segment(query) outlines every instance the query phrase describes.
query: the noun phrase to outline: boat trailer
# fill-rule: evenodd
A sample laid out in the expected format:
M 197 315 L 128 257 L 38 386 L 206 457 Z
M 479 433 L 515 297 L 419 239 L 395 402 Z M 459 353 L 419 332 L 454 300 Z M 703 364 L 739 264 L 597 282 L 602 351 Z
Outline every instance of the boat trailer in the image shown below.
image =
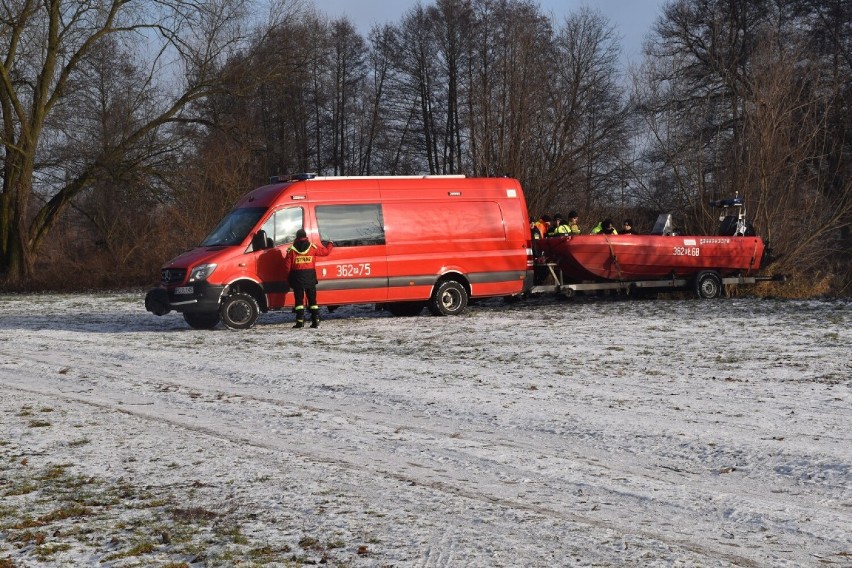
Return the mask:
M 548 262 L 537 266 L 546 266 L 548 273 L 544 280 L 552 283 L 534 285 L 530 290 L 531 294 L 548 293 L 558 293 L 570 298 L 577 292 L 612 291 L 653 290 L 685 290 L 694 289 L 698 297 L 708 299 L 716 298 L 722 295 L 722 287 L 709 285 L 716 281 L 723 286 L 753 285 L 759 282 L 786 282 L 786 275 L 763 276 L 757 275 L 739 275 L 722 277 L 716 271 L 704 271 L 692 277 L 679 277 L 674 274 L 669 278 L 662 279 L 618 281 L 566 283 L 557 263 Z

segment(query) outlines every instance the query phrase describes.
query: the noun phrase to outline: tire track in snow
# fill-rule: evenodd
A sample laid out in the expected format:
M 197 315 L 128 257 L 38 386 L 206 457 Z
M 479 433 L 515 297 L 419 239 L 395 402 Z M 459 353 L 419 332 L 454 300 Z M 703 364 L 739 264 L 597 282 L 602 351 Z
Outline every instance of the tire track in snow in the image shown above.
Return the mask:
M 290 390 L 273 397 L 256 394 L 252 389 L 236 386 L 228 381 L 205 375 L 196 376 L 192 383 L 160 379 L 165 374 L 150 367 L 144 370 L 146 377 L 136 377 L 141 391 L 139 400 L 146 400 L 152 388 L 159 397 L 161 390 L 182 395 L 189 411 L 196 403 L 196 399 L 259 402 L 277 409 L 286 409 L 286 415 L 308 412 L 316 414 L 314 418 L 340 431 L 368 430 L 382 427 L 384 436 L 392 438 L 395 433 L 415 433 L 438 439 L 458 438 L 463 442 L 476 444 L 483 449 L 496 447 L 502 450 L 514 450 L 528 454 L 537 453 L 565 458 L 565 436 L 539 430 L 529 433 L 537 439 L 535 444 L 526 442 L 523 435 L 508 440 L 504 435 L 484 429 L 463 429 L 467 424 L 434 416 L 407 414 L 402 420 L 393 414 L 399 409 L 377 410 L 366 412 L 357 410 L 368 405 L 343 403 L 334 404 L 328 399 L 321 401 Z M 718 470 L 695 471 L 682 468 L 679 462 L 667 461 L 658 455 L 654 461 L 643 461 L 644 454 L 631 451 L 632 464 L 619 459 L 619 470 L 614 470 L 607 465 L 614 449 L 625 451 L 614 443 L 608 443 L 606 450 L 600 450 L 600 442 L 590 445 L 572 438 L 567 459 L 583 464 L 588 469 L 587 473 L 596 478 L 607 476 L 614 479 L 627 476 L 648 480 L 653 484 L 679 484 L 693 476 L 709 473 L 719 473 Z M 699 489 L 706 494 L 728 494 L 728 482 L 722 474 L 710 479 L 704 479 Z M 98 363 L 81 357 L 75 364 L 79 367 L 77 374 L 84 375 L 89 382 L 93 376 L 111 374 Z M 794 505 L 806 511 L 815 505 L 809 500 L 797 500 L 796 496 L 779 492 L 777 505 L 772 508 L 787 508 Z M 46 369 L 50 369 L 53 358 L 30 356 L 32 361 L 38 361 Z M 125 385 L 122 368 L 117 368 L 111 378 L 118 384 Z M 515 470 L 514 475 L 506 474 L 505 479 L 530 477 L 526 470 Z M 753 496 L 762 495 L 762 484 L 758 482 L 746 494 Z M 69 364 L 74 355 L 66 354 L 58 357 L 65 365 Z M 279 410 L 269 410 L 267 414 L 276 415 Z M 487 461 L 487 466 L 495 466 L 494 461 Z
M 445 568 L 453 566 L 456 560 L 454 554 L 457 544 L 454 537 L 454 527 L 450 526 L 436 532 L 431 540 L 423 547 L 420 560 L 417 565 L 422 568 Z
M 211 382 L 211 376 L 219 372 L 217 383 L 224 386 L 222 390 L 228 393 L 238 393 L 230 399 L 235 402 L 239 396 L 255 396 L 247 400 L 258 401 L 270 407 L 269 411 L 258 409 L 253 419 L 255 425 L 262 424 L 265 417 L 264 412 L 271 415 L 284 409 L 291 413 L 312 413 L 316 416 L 306 416 L 306 419 L 314 420 L 322 428 L 314 428 L 304 435 L 325 445 L 336 444 L 345 451 L 358 451 L 350 449 L 349 444 L 352 440 L 358 441 L 357 431 L 377 422 L 394 420 L 387 425 L 401 426 L 401 434 L 420 434 L 419 439 L 414 441 L 407 440 L 415 449 L 419 448 L 432 450 L 429 446 L 452 435 L 461 421 L 454 421 L 433 413 L 428 415 L 424 413 L 417 414 L 412 404 L 417 402 L 417 397 L 426 392 L 421 386 L 410 380 L 403 384 L 394 384 L 397 393 L 406 388 L 412 388 L 415 392 L 409 397 L 388 398 L 381 401 L 384 405 L 385 412 L 373 404 L 374 413 L 356 412 L 346 406 L 346 402 L 335 399 L 322 399 L 322 393 L 316 388 L 307 388 L 305 384 L 290 386 L 282 394 L 288 397 L 292 400 L 284 400 L 262 396 L 258 393 L 267 386 L 275 388 L 271 381 L 264 384 L 253 384 L 251 356 L 268 358 L 270 354 L 266 351 L 255 349 L 246 349 L 245 353 L 249 360 L 241 361 L 235 349 L 235 357 L 231 362 L 240 373 L 247 371 L 250 377 L 243 381 L 238 381 L 234 384 L 229 384 L 228 378 L 238 378 L 228 374 L 223 360 L 218 369 L 214 365 L 209 368 L 204 364 L 199 364 L 200 358 L 192 356 L 193 350 L 197 353 L 206 349 L 216 349 L 232 343 L 234 338 L 255 340 L 255 336 L 229 334 L 228 332 L 203 335 L 195 332 L 167 334 L 165 337 L 161 334 L 127 334 L 128 352 L 123 354 L 113 347 L 104 349 L 95 340 L 88 340 L 86 325 L 79 325 L 72 330 L 79 331 L 80 335 L 75 334 L 69 339 L 51 336 L 50 342 L 67 341 L 68 352 L 59 356 L 57 363 L 63 357 L 72 357 L 88 350 L 75 364 L 81 367 L 88 357 L 94 364 L 86 368 L 87 379 L 85 389 L 103 388 L 105 381 L 98 380 L 99 372 L 97 365 L 106 360 L 106 375 L 116 371 L 116 375 L 111 378 L 117 391 L 126 385 L 127 373 L 122 377 L 117 365 L 124 364 L 135 373 L 143 373 L 142 377 L 133 376 L 131 390 L 123 394 L 127 396 L 133 395 L 132 401 L 143 405 L 148 400 L 154 400 L 147 394 L 148 390 L 156 390 L 156 377 L 168 377 L 169 373 L 165 363 L 158 362 L 157 357 L 149 358 L 141 368 L 139 362 L 144 360 L 144 357 L 135 357 L 135 350 L 148 349 L 149 345 L 158 347 L 170 358 L 165 362 L 178 363 L 176 366 L 179 371 L 196 371 L 197 377 L 188 377 L 184 382 L 164 384 L 164 389 L 178 388 L 173 393 L 176 397 L 168 398 L 164 393 L 156 395 L 155 401 L 171 404 L 179 412 L 194 412 L 194 407 L 199 405 L 203 399 L 216 400 L 212 390 L 204 389 L 204 382 Z M 608 451 L 607 445 L 615 441 L 617 445 L 620 440 L 606 437 L 603 429 L 606 422 L 594 425 L 598 429 L 587 432 L 590 436 L 585 439 L 574 438 L 571 440 L 579 442 L 569 448 L 568 459 L 574 464 L 586 463 L 590 467 L 577 472 L 579 478 L 586 483 L 585 488 L 601 485 L 606 481 L 604 477 L 611 478 L 640 476 L 641 479 L 657 480 L 660 485 L 673 485 L 677 487 L 679 479 L 683 479 L 683 486 L 696 492 L 695 500 L 699 500 L 707 493 L 703 487 L 690 482 L 694 475 L 699 475 L 707 472 L 696 471 L 696 474 L 690 473 L 677 466 L 684 465 L 672 459 L 677 455 L 668 454 L 663 463 L 651 463 L 654 445 L 645 445 L 643 440 L 633 439 L 626 440 L 631 443 L 640 442 L 643 446 L 633 451 L 627 446 L 618 445 L 614 449 L 623 453 L 617 454 Z M 479 442 L 483 448 L 491 452 L 485 457 L 471 454 L 468 459 L 473 466 L 467 471 L 459 469 L 452 471 L 459 479 L 455 481 L 448 475 L 441 479 L 437 474 L 426 478 L 422 467 L 416 466 L 406 467 L 404 479 L 416 479 L 424 482 L 440 482 L 443 478 L 448 495 L 459 485 L 465 490 L 471 480 L 460 477 L 466 473 L 473 478 L 478 472 L 478 467 L 495 469 L 500 475 L 483 480 L 502 485 L 513 483 L 526 469 L 518 467 L 510 467 L 514 458 L 508 458 L 502 462 L 495 460 L 493 454 L 515 448 L 519 454 L 524 453 L 531 456 L 537 453 L 547 453 L 549 458 L 566 450 L 565 444 L 561 442 L 559 435 L 552 433 L 544 434 L 540 431 L 509 430 L 506 434 L 515 433 L 514 439 L 508 439 L 504 436 L 490 434 L 488 428 L 494 424 L 482 420 L 473 415 L 466 415 L 479 430 L 464 432 L 460 440 L 472 438 Z M 648 415 L 639 416 L 636 412 L 621 415 L 617 412 L 607 411 L 605 404 L 609 401 L 606 393 L 602 390 L 600 384 L 590 382 L 582 385 L 581 394 L 599 411 L 607 417 L 613 427 L 625 431 L 629 430 L 628 422 L 632 417 L 647 422 Z M 768 495 L 755 490 L 753 484 L 749 486 L 748 481 L 733 475 L 721 475 L 709 480 L 713 489 L 712 493 L 729 499 L 742 498 L 744 491 L 746 499 L 752 495 L 765 500 Z M 646 492 L 627 497 L 627 481 L 634 482 L 634 479 L 626 479 L 622 482 L 615 479 L 608 481 L 610 491 L 621 490 L 625 495 L 612 493 L 612 500 L 625 506 L 631 499 L 641 499 L 649 494 Z M 646 519 L 639 522 L 654 526 L 659 526 L 664 530 L 658 531 L 667 534 L 671 531 L 678 533 L 699 532 L 707 529 L 718 531 L 720 527 L 702 524 L 700 528 L 690 528 L 680 527 L 676 530 L 670 527 L 682 519 L 674 514 L 672 520 L 666 523 L 652 523 Z M 612 361 L 618 357 L 619 353 L 602 351 L 599 349 L 592 362 L 604 372 L 612 366 Z M 792 503 L 797 507 L 820 494 L 814 493 L 810 496 L 804 491 L 801 499 L 795 495 L 791 496 L 779 495 L 776 502 L 780 506 Z M 739 419 L 732 420 L 731 428 L 744 430 L 746 435 L 760 430 L 761 423 L 750 420 L 744 423 L 749 427 L 744 429 Z M 369 392 L 351 394 L 352 407 L 369 408 Z M 366 343 L 372 343 L 374 337 L 382 337 L 366 332 L 366 326 L 359 330 L 360 322 L 350 320 L 353 333 L 362 335 L 367 339 Z M 453 457 L 438 453 L 436 449 L 430 456 L 444 459 L 438 460 L 432 467 L 437 470 L 441 465 L 455 465 Z M 250 435 L 256 434 L 249 431 L 249 420 L 243 424 L 243 432 L 221 432 L 219 427 L 212 427 L 212 434 L 227 439 L 223 436 L 241 434 L 245 431 Z M 360 357 L 354 361 L 365 365 L 376 364 L 379 369 L 383 364 L 381 357 Z M 345 334 L 335 334 L 332 328 L 327 331 L 327 343 L 346 340 Z M 326 361 L 320 361 L 315 365 L 321 369 L 327 369 L 331 372 L 341 372 L 341 368 Z M 440 321 L 430 321 L 430 327 L 453 329 L 463 327 Z M 535 503 L 529 503 L 529 494 L 521 496 L 520 491 L 514 500 L 522 504 L 538 505 Z M 755 546 L 755 542 L 731 541 L 726 544 L 719 544 L 729 548 L 733 545 Z M 360 467 L 357 460 L 344 454 L 335 458 L 348 460 L 353 469 Z M 505 498 L 505 493 L 498 491 L 484 491 L 485 496 L 491 498 Z M 669 390 L 664 381 L 652 381 L 648 383 L 658 386 L 658 392 L 663 393 Z M 729 478 L 738 492 L 734 493 L 721 491 Z M 181 419 L 193 426 L 203 426 L 203 424 L 191 416 Z M 584 320 L 590 310 L 581 305 L 578 320 Z M 641 323 L 641 318 L 637 318 L 637 325 L 641 325 L 640 330 L 653 335 L 654 331 Z M 389 465 L 400 461 L 400 455 L 388 455 Z M 836 502 L 832 505 L 828 504 L 811 502 L 811 505 L 823 507 L 830 506 L 838 507 L 843 505 Z M 644 305 L 639 307 L 659 315 L 664 310 L 656 308 L 650 309 Z M 537 436 L 536 441 L 525 444 L 523 438 L 532 435 Z M 604 314 L 611 309 L 604 305 L 594 307 L 595 312 L 599 308 Z M 707 421 L 695 424 L 694 428 L 710 427 Z M 734 446 L 733 450 L 744 450 L 748 454 L 753 449 Z M 760 508 L 749 505 L 744 508 L 746 513 Z M 786 316 L 779 314 L 779 327 L 784 327 L 783 322 Z M 632 395 L 637 395 L 640 390 L 633 390 L 625 394 L 628 398 Z M 712 402 L 713 393 L 704 392 L 706 399 Z M 679 427 L 686 423 L 682 420 L 670 422 Z M 465 371 L 465 366 L 452 366 L 453 370 Z M 799 514 L 794 510 L 790 510 L 790 516 L 793 520 Z M 745 396 L 742 400 L 746 400 L 750 394 L 737 391 L 740 396 Z M 734 508 L 731 515 L 737 515 L 744 511 Z M 143 335 L 145 340 L 150 337 L 153 341 L 143 346 Z M 434 330 L 432 337 L 440 337 L 442 332 Z M 409 353 L 417 348 L 417 343 L 407 348 Z M 684 387 L 684 383 L 674 383 L 679 391 Z M 494 333 L 506 332 L 495 325 Z M 685 534 L 684 539 L 695 539 L 695 535 Z M 9 358 L 16 358 L 20 354 L 9 352 Z M 123 409 L 105 405 L 105 408 L 122 411 Z M 669 416 L 660 416 L 663 422 L 671 420 Z M 691 448 L 684 448 L 685 455 L 695 450 Z M 817 400 L 806 396 L 805 401 L 811 401 L 816 404 Z M 661 475 L 653 475 L 649 470 L 660 471 Z M 507 374 L 514 368 L 507 364 L 503 368 L 507 367 Z M 583 414 L 591 419 L 597 418 L 590 413 Z M 817 424 L 812 417 L 808 416 L 811 425 Z M 556 506 L 558 515 L 566 511 Z M 263 331 L 280 332 L 273 327 Z M 659 334 L 661 340 L 666 338 L 663 330 Z M 780 387 L 787 386 L 782 382 L 773 382 Z M 671 444 L 677 445 L 677 438 L 671 438 Z M 695 520 L 687 514 L 684 518 L 688 521 Z M 394 329 L 393 322 L 388 321 L 386 325 Z M 732 360 L 737 356 L 746 357 L 748 353 L 738 355 L 735 353 Z M 400 353 L 397 359 L 404 359 L 405 353 Z M 452 357 L 454 352 L 450 350 L 445 356 Z M 385 431 L 372 434 L 376 436 L 388 433 Z M 528 410 L 535 408 L 529 405 L 522 408 Z M 517 325 L 517 317 L 509 325 Z M 807 410 L 814 414 L 816 406 Z M 290 337 L 285 331 L 280 337 L 287 336 L 289 341 Z M 410 463 L 420 463 L 414 459 L 409 459 Z M 835 437 L 835 441 L 849 438 Z M 804 374 L 807 376 L 813 374 L 813 370 Z M 684 399 L 685 395 L 681 393 L 678 398 Z M 703 402 L 699 400 L 695 403 L 700 406 Z M 623 511 L 628 518 L 630 511 Z M 31 337 L 32 341 L 37 341 L 38 337 Z M 497 343 L 499 351 L 500 340 L 498 336 Z M 178 402 L 178 396 L 186 400 Z M 758 384 L 753 391 L 759 392 Z M 200 344 L 196 349 L 192 343 Z M 503 397 L 502 391 L 496 398 Z M 838 415 L 833 409 L 830 414 Z M 153 332 L 156 326 L 149 326 Z M 388 363 L 390 369 L 395 363 Z M 412 458 L 409 453 L 403 457 Z M 806 463 L 810 456 L 804 456 Z M 601 338 L 602 342 L 606 343 L 607 339 Z M 724 524 L 720 529 L 727 530 Z M 380 342 L 379 349 L 385 345 Z M 353 353 L 359 352 L 357 346 Z M 724 420 L 732 418 L 725 415 Z M 100 323 L 112 323 L 106 320 Z M 188 362 L 188 366 L 184 360 L 184 355 Z M 122 406 L 128 409 L 126 402 Z M 450 447 L 447 451 L 457 449 Z M 797 558 L 808 558 L 803 555 Z M 844 337 L 841 329 L 840 337 Z M 751 405 L 759 410 L 759 406 Z M 672 513 L 677 513 L 677 511 L 666 511 Z M 804 421 L 802 428 L 808 422 Z M 421 462 L 429 463 L 426 459 Z M 194 392 L 198 396 L 191 396 Z M 339 422 L 332 423 L 332 419 Z M 843 428 L 836 431 L 843 432 Z M 829 436 L 822 436 L 823 440 Z M 673 469 L 666 469 L 668 465 Z M 734 402 L 742 404 L 739 400 Z M 293 420 L 290 422 L 303 422 Z M 308 450 L 314 451 L 315 447 Z M 547 502 L 542 502 L 545 507 Z M 756 521 L 751 521 L 752 526 Z M 386 382 L 380 386 L 386 386 Z M 481 458 L 481 462 L 475 461 Z M 564 505 L 568 507 L 571 503 Z M 234 413 L 225 415 L 230 416 Z
M 190 417 L 168 416 L 164 411 L 154 411 L 157 405 L 128 405 L 107 397 L 108 390 L 98 389 L 91 396 L 78 392 L 57 393 L 47 390 L 34 388 L 4 380 L 5 386 L 22 392 L 66 400 L 120 413 L 153 422 L 162 423 L 204 435 L 275 452 L 286 452 L 307 460 L 361 472 L 366 470 L 411 485 L 417 485 L 456 497 L 492 504 L 512 510 L 526 511 L 572 523 L 615 532 L 622 535 L 629 534 L 683 549 L 702 556 L 725 560 L 740 566 L 761 566 L 759 562 L 723 549 L 712 549 L 686 538 L 678 538 L 670 534 L 638 527 L 629 520 L 602 519 L 575 513 L 550 505 L 533 503 L 516 498 L 501 496 L 499 491 L 487 492 L 474 488 L 478 486 L 494 487 L 502 485 L 497 476 L 480 476 L 476 481 L 476 486 L 458 483 L 457 478 L 450 481 L 429 480 L 418 474 L 419 467 L 406 468 L 405 472 L 396 471 L 390 467 L 382 468 L 376 464 L 394 464 L 392 457 L 379 461 L 375 451 L 370 452 L 370 459 L 354 460 L 335 451 L 318 451 L 323 445 L 310 442 L 296 442 L 291 438 L 282 443 L 274 440 L 259 440 L 253 427 L 230 428 L 226 430 L 209 426 L 213 419 L 192 422 Z M 443 557 L 440 544 L 428 549 L 438 549 L 438 561 Z M 202 411 L 196 413 L 196 417 L 208 414 Z M 428 566 L 444 566 L 450 564 L 428 564 Z M 124 393 L 114 392 L 118 397 Z

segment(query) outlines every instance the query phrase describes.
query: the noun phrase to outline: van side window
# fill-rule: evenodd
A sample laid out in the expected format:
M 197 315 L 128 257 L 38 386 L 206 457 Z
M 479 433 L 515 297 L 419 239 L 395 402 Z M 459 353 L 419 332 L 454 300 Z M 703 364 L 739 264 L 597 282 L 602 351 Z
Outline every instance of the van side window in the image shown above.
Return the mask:
M 264 224 L 262 228 L 273 241 L 275 247 L 290 243 L 294 240 L 296 231 L 303 227 L 303 210 L 300 208 L 287 208 L 275 212 Z
M 382 209 L 380 204 L 354 204 L 350 205 L 316 206 L 316 215 L 321 241 L 333 241 L 336 247 L 379 245 L 385 245 L 385 239 Z

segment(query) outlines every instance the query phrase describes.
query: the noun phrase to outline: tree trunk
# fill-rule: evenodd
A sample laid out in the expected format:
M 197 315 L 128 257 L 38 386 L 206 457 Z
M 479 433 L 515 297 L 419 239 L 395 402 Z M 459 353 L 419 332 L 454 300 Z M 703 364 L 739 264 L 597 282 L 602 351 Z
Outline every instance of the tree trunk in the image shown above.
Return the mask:
M 0 288 L 13 288 L 27 281 L 32 274 L 32 264 L 29 260 L 28 252 L 24 246 L 24 240 L 21 235 L 22 231 L 17 216 L 13 216 L 9 223 L 4 222 L 2 227 L 4 246 L 2 257 L 0 257 Z
M 31 193 L 32 177 L 27 173 L 32 171 L 32 164 L 28 165 L 26 160 L 13 160 L 8 161 L 15 166 L 6 168 L 2 198 L 2 214 L 0 218 L 0 243 L 2 243 L 2 255 L 0 255 L 0 284 L 4 287 L 13 287 L 21 284 L 30 278 L 33 272 L 33 256 L 30 251 L 27 226 L 28 216 L 27 198 Z M 7 149 L 7 155 L 14 151 Z

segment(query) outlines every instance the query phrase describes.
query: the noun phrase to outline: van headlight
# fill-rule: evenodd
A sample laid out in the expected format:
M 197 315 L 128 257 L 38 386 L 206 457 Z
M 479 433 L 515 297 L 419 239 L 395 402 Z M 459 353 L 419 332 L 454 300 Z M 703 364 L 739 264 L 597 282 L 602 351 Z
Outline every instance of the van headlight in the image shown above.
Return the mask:
M 189 277 L 188 282 L 203 281 L 205 280 L 213 273 L 217 266 L 217 264 L 203 264 L 193 268 L 191 272 Z

